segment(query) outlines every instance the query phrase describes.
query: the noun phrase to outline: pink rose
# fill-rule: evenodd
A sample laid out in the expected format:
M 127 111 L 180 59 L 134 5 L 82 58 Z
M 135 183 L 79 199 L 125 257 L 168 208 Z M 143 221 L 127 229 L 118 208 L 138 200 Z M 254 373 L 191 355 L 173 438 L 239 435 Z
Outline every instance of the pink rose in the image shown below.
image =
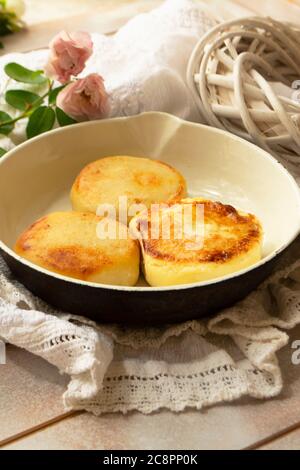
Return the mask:
M 63 31 L 54 37 L 49 46 L 50 48 L 50 55 L 47 63 L 45 69 L 46 74 L 51 78 L 56 79 L 62 83 L 66 83 L 70 80 L 71 76 L 77 76 L 84 69 L 87 59 L 92 55 L 93 45 L 90 35 L 85 32 L 78 32 L 68 33 Z
M 79 79 L 69 84 L 58 94 L 57 101 L 57 106 L 62 109 L 65 113 L 73 118 L 77 121 L 94 120 L 102 118 L 107 114 L 109 109 L 108 102 L 108 97 L 105 88 L 103 79 L 100 75 L 93 73 L 82 79 Z

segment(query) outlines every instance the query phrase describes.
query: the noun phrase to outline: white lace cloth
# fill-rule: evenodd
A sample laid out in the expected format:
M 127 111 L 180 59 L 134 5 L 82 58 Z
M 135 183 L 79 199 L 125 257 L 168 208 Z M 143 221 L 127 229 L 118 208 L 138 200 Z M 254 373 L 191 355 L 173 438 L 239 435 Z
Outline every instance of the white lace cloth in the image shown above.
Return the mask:
M 282 258 L 280 269 L 256 291 L 243 301 L 208 320 L 197 321 L 161 328 L 134 329 L 122 327 L 98 325 L 82 317 L 76 317 L 57 311 L 33 295 L 17 282 L 0 258 L 0 338 L 42 357 L 70 376 L 70 381 L 63 398 L 67 409 L 84 409 L 97 413 L 136 410 L 148 413 L 163 407 L 179 412 L 187 407 L 200 408 L 223 401 L 233 400 L 245 395 L 261 398 L 275 397 L 281 390 L 283 385 L 276 352 L 288 343 L 288 335 L 281 330 L 293 328 L 300 320 L 300 240 L 298 240 Z M 97 34 L 93 36 L 95 51 L 86 72 L 97 71 L 104 75 L 111 98 L 113 116 L 132 114 L 146 110 L 167 111 L 184 118 L 197 120 L 198 114 L 185 83 L 185 66 L 194 44 L 212 22 L 204 9 L 189 0 L 170 0 L 158 10 L 134 19 L 113 38 L 107 38 Z M 11 54 L 0 59 L 0 93 L 16 85 L 6 79 L 2 69 L 5 63 L 15 60 L 31 67 L 42 67 L 48 52 L 39 51 L 27 54 Z M 24 139 L 24 123 L 19 123 L 11 139 L 3 138 L 0 145 L 10 147 Z

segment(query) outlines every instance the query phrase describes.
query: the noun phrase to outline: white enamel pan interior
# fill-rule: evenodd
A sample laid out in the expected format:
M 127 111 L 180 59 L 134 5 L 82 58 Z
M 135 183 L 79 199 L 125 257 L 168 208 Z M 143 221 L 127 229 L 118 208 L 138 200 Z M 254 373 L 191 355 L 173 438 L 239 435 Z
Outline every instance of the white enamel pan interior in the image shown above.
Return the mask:
M 52 131 L 22 144 L 0 159 L 0 247 L 17 260 L 40 271 L 44 270 L 18 257 L 12 250 L 18 235 L 28 226 L 41 216 L 56 210 L 71 210 L 69 192 L 74 179 L 82 168 L 89 163 L 102 157 L 117 155 L 129 155 L 159 159 L 177 168 L 186 178 L 190 196 L 203 196 L 230 204 L 242 210 L 251 212 L 259 218 L 263 226 L 264 232 L 263 259 L 251 268 L 219 279 L 197 284 L 202 285 L 218 282 L 243 273 L 268 261 L 290 244 L 300 232 L 300 194 L 297 184 L 287 171 L 269 154 L 252 144 L 226 132 L 198 124 L 187 122 L 167 114 L 151 112 L 132 117 L 90 122 L 71 126 Z M 73 280 L 71 282 L 93 285 L 98 288 L 126 290 L 130 291 L 179 289 L 187 286 L 152 288 L 142 284 L 135 287 L 104 286 Z M 67 278 L 52 273 L 52 275 L 62 279 Z

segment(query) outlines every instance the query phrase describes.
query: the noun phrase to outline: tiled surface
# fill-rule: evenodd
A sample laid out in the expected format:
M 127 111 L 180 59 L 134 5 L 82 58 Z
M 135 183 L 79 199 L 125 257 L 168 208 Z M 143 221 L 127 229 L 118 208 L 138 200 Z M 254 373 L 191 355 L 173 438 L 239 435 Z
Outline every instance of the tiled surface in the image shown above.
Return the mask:
M 17 441 L 4 448 L 9 450 L 32 449 L 58 449 L 63 450 L 74 449 L 136 450 L 140 449 L 149 450 L 158 449 L 165 450 L 169 449 L 180 450 L 241 448 L 253 441 L 257 436 L 257 431 L 254 424 L 247 421 L 247 411 L 241 414 L 240 408 L 226 407 L 215 408 L 205 412 L 199 412 L 191 411 L 177 415 L 166 411 L 149 416 L 133 413 L 127 416 L 111 415 L 96 417 L 86 414 L 64 420 L 39 432 Z
M 125 416 L 117 414 L 97 417 L 87 414 L 69 418 L 31 435 L 6 446 L 7 449 L 121 449 L 206 449 L 238 449 L 256 446 L 263 440 L 284 430 L 300 421 L 300 366 L 292 366 L 291 361 L 291 349 L 289 345 L 279 355 L 286 385 L 280 397 L 267 401 L 263 401 L 244 399 L 237 403 L 221 405 L 200 412 L 190 411 L 178 415 L 165 411 L 147 416 L 135 412 Z M 291 340 L 300 339 L 300 326 L 291 335 Z
M 6 447 L 6 449 L 89 449 L 123 450 L 138 449 L 150 450 L 155 449 L 196 449 L 220 446 L 219 439 L 223 440 L 219 429 L 215 427 L 215 419 L 209 420 L 213 429 L 207 430 L 207 417 L 201 413 L 192 412 L 176 415 L 169 412 L 163 412 L 149 416 L 133 413 L 127 416 L 109 415 L 97 418 L 87 414 L 67 419 L 40 432 L 18 441 Z
M 300 20 L 299 11 L 300 4 L 299 0 L 263 0 L 265 1 L 257 0 L 231 0 L 231 3 L 237 4 L 254 14 L 258 13 L 264 16 L 271 16 L 278 20 L 283 21 L 287 21 L 299 24 Z
M 202 412 L 190 411 L 176 415 L 165 411 L 149 416 L 133 413 L 127 416 L 117 415 L 108 415 L 97 418 L 86 413 L 65 419 L 6 445 L 6 449 L 154 449 L 211 449 L 258 447 L 268 449 L 300 449 L 300 429 L 276 439 L 271 437 L 300 422 L 300 367 L 292 366 L 290 347 L 279 353 L 286 386 L 281 396 L 273 400 L 260 402 L 246 399 L 234 404 L 218 406 Z M 67 379 L 59 375 L 56 369 L 42 360 L 16 348 L 8 347 L 8 364 L 0 367 L 0 440 L 4 440 L 12 436 L 33 428 L 61 415 L 63 410 L 61 397 L 66 385 Z M 128 18 L 137 12 L 147 10 L 158 4 L 160 0 L 55 0 L 49 2 L 38 0 L 26 0 L 28 5 L 27 20 L 32 26 L 28 32 L 18 36 L 12 36 L 7 40 L 5 52 L 44 47 L 55 32 L 62 28 L 96 30 L 105 33 L 114 31 L 126 22 Z M 292 339 L 300 339 L 300 327 L 292 333 Z M 261 447 L 260 442 L 268 438 L 273 441 Z M 89 8 L 93 9 L 93 15 L 87 14 Z M 245 7 L 245 1 L 237 2 Z M 41 18 L 45 23 L 39 24 Z
M 57 416 L 63 413 L 62 395 L 68 382 L 68 378 L 59 374 L 58 370 L 43 360 L 23 350 L 11 346 L 7 346 L 7 364 L 0 366 L 0 442 L 14 435 L 29 429 Z
M 61 30 L 82 30 L 106 34 L 114 32 L 127 22 L 127 21 L 138 13 L 146 12 L 159 5 L 163 0 L 89 0 L 86 2 L 83 0 L 56 0 L 49 2 L 45 0 L 28 0 L 29 6 L 27 14 L 27 22 L 29 26 L 27 29 L 19 33 L 4 38 L 5 49 L 0 53 L 19 52 L 23 52 L 46 47 L 53 36 Z M 47 9 L 40 5 L 47 3 Z M 51 5 L 48 16 L 48 5 Z M 36 3 L 40 6 L 35 8 Z M 71 16 L 67 12 L 72 12 Z
M 300 426 L 298 429 L 283 436 L 283 437 L 276 439 L 270 443 L 259 448 L 261 449 L 258 450 L 300 450 Z
M 50 0 L 24 0 L 26 7 L 25 14 L 23 20 L 30 26 L 38 24 L 42 21 L 55 21 L 69 17 L 73 17 L 77 15 L 84 15 L 91 12 L 102 12 L 102 14 L 115 11 L 117 9 L 127 6 L 134 8 L 138 12 L 151 7 L 152 0 Z M 164 0 L 157 0 L 156 3 L 161 2 Z
M 24 17 L 24 21 L 29 25 L 40 23 L 41 20 L 49 20 L 47 21 L 55 20 L 69 16 L 83 14 L 90 10 L 100 7 L 104 10 L 110 10 L 116 6 L 119 6 L 121 2 L 120 0 L 67 0 L 53 0 L 49 1 L 45 0 L 25 0 L 26 9 Z M 47 14 L 45 16 L 45 10 L 47 10 Z M 133 3 L 135 0 L 131 0 Z

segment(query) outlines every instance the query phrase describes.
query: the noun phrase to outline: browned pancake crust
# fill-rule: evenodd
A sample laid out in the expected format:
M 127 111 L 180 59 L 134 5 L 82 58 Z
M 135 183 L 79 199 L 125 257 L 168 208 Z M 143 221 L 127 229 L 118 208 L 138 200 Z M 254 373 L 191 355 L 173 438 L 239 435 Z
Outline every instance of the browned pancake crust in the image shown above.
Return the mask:
M 130 239 L 126 240 L 110 240 L 102 241 L 97 238 L 96 230 L 97 224 L 102 218 L 90 213 L 67 212 L 51 214 L 40 219 L 23 232 L 16 242 L 15 249 L 17 253 L 30 261 L 54 272 L 82 280 L 86 280 L 94 274 L 98 274 L 108 267 L 118 265 L 122 256 L 129 262 L 131 258 L 135 260 L 138 256 L 139 249 L 136 241 Z
M 192 202 L 194 210 L 198 202 L 204 205 L 204 225 L 213 224 L 216 230 L 208 236 L 204 236 L 204 243 L 202 248 L 197 250 L 186 250 L 187 239 L 172 239 L 172 230 L 175 226 L 171 225 L 171 240 L 165 240 L 161 238 L 152 240 L 143 238 L 142 241 L 145 254 L 148 254 L 157 259 L 179 263 L 183 262 L 200 263 L 224 263 L 249 252 L 252 248 L 260 242 L 262 235 L 262 229 L 260 223 L 254 215 L 250 214 L 240 214 L 234 207 L 217 202 L 199 199 Z M 143 228 L 148 217 L 142 216 L 137 219 L 137 227 L 143 236 Z M 151 224 L 149 220 L 148 225 L 148 233 L 151 233 Z
M 81 170 L 72 187 L 71 194 L 71 198 L 74 210 L 79 210 L 90 211 L 96 213 L 99 204 L 104 203 L 117 204 L 119 195 L 128 197 L 128 204 L 144 204 L 149 208 L 151 203 L 160 202 L 164 201 L 170 203 L 178 201 L 186 196 L 186 183 L 182 175 L 175 169 L 166 163 L 156 160 L 126 156 L 116 156 L 112 157 L 106 157 L 89 164 Z

